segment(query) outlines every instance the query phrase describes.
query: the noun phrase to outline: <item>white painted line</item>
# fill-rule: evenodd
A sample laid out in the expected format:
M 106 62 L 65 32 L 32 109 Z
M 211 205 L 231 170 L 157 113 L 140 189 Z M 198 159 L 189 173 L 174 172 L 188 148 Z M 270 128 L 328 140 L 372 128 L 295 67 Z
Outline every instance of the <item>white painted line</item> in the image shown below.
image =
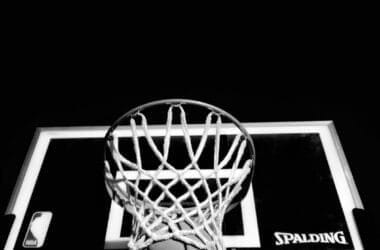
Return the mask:
M 321 127 L 320 130 L 320 135 L 323 146 L 333 179 L 343 211 L 355 250 L 359 250 L 364 249 L 362 244 L 352 211 L 360 205 L 355 203 L 354 197 L 350 186 L 354 185 L 353 181 L 350 185 L 347 178 L 347 172 L 350 172 L 347 165 L 342 162 L 336 147 L 336 142 L 334 141 L 329 127 Z
M 23 179 L 18 180 L 19 188 L 16 192 L 17 192 L 16 197 L 14 202 L 13 207 L 7 209 L 7 213 L 15 214 L 15 219 L 10 231 L 10 233 L 4 248 L 6 250 L 11 250 L 14 248 L 27 208 L 36 182 L 49 144 L 49 138 L 41 131 L 35 145 L 33 145 L 28 154 L 30 154 L 30 160 L 24 163 L 20 177 Z

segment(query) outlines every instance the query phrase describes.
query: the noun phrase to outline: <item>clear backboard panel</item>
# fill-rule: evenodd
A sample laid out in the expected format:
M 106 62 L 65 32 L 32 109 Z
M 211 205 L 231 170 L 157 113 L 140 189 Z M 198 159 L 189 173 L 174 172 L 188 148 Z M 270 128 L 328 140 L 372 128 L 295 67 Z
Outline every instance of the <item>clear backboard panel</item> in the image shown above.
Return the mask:
M 241 204 L 226 214 L 223 225 L 224 243 L 228 249 L 363 249 L 361 240 L 353 214 L 353 209 L 363 207 L 332 121 L 315 122 L 247 123 L 243 124 L 251 135 L 256 146 L 257 160 L 253 180 L 248 193 Z M 30 248 L 55 249 L 64 247 L 82 249 L 122 249 L 126 247 L 131 230 L 131 216 L 109 198 L 104 185 L 103 164 L 104 136 L 108 127 L 66 127 L 62 128 L 39 128 L 36 133 L 25 161 L 6 213 L 15 216 L 5 240 L 5 250 Z M 165 131 L 161 126 L 155 126 L 151 135 L 161 138 Z M 201 131 L 199 125 L 190 125 L 190 134 L 197 136 Z M 232 125 L 224 124 L 223 132 L 232 134 L 236 133 Z M 122 136 L 131 136 L 129 128 L 125 126 L 122 130 Z

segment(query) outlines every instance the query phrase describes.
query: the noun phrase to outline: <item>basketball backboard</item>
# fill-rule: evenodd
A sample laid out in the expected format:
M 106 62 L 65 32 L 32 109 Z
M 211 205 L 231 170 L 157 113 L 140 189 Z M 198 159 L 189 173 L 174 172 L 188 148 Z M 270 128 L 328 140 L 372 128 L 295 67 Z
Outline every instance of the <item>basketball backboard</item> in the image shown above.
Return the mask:
M 329 121 L 314 122 L 247 123 L 243 124 L 254 140 L 257 153 L 257 162 L 252 184 L 247 195 L 239 206 L 225 215 L 223 230 L 225 246 L 229 249 L 364 249 L 353 213 L 353 209 L 364 209 L 333 124 Z M 121 249 L 126 246 L 130 232 L 131 216 L 109 198 L 104 185 L 103 172 L 103 152 L 104 136 L 109 127 L 70 127 L 38 128 L 23 166 L 5 215 L 13 218 L 4 239 L 5 250 L 30 248 L 55 249 L 61 247 L 72 247 L 90 249 Z M 156 125 L 152 134 L 158 137 L 163 136 L 164 131 L 162 127 Z M 194 135 L 200 132 L 198 125 L 189 125 L 190 132 Z M 224 124 L 224 130 L 228 133 L 235 133 L 231 126 Z M 129 127 L 124 127 L 125 136 L 130 136 Z

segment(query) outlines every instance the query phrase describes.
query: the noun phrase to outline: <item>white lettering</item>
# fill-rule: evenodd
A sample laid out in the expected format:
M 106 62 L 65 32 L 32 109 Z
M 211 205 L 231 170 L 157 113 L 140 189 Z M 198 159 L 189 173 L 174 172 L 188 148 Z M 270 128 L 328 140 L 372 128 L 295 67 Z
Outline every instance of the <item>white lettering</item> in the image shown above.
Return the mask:
M 323 233 L 326 242 L 329 243 L 327 242 L 331 243 L 335 243 L 334 233 L 325 233 L 324 235 Z
M 311 233 L 307 234 L 303 233 L 302 234 L 298 233 L 276 232 L 274 234 L 276 241 L 275 240 L 275 245 L 280 246 L 278 245 L 300 244 L 311 243 L 338 244 L 347 245 L 348 243 L 346 239 L 343 231 L 339 231 L 337 232 L 315 233 Z
M 276 239 L 276 240 L 275 244 L 278 245 L 283 245 L 284 243 L 284 242 L 281 236 L 282 233 L 278 232 L 275 232 L 274 235 Z
M 277 245 L 285 245 L 283 244 L 287 245 L 291 243 L 289 242 L 292 241 L 294 237 L 293 234 L 289 233 L 287 233 L 275 232 L 275 236 L 277 240 L 275 243 Z
M 317 243 L 321 241 L 319 235 L 317 234 L 309 234 L 309 238 L 308 242 L 313 243 Z
M 303 241 L 300 235 L 299 234 L 295 234 L 294 237 L 294 239 L 292 243 L 296 244 L 297 243 L 302 243 Z
M 346 240 L 345 236 L 344 235 L 343 231 L 339 231 L 334 234 L 334 239 L 335 239 L 337 243 L 346 245 L 349 243 Z
M 284 240 L 285 242 L 285 244 L 290 244 L 288 243 L 294 239 L 294 238 L 293 234 L 287 233 L 283 236 L 285 236 Z

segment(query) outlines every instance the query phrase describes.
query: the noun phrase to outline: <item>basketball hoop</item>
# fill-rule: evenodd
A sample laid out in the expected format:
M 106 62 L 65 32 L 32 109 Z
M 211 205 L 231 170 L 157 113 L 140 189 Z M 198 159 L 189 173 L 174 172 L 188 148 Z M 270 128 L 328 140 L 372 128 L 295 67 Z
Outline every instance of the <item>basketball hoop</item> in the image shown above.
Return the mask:
M 217 107 L 198 101 L 179 99 L 170 99 L 148 103 L 133 109 L 122 116 L 110 127 L 105 136 L 105 181 L 107 189 L 111 197 L 122 206 L 133 216 L 133 227 L 131 237 L 127 247 L 131 249 L 140 249 L 145 248 L 154 243 L 171 239 L 195 246 L 200 249 L 210 249 L 223 250 L 222 225 L 224 214 L 238 204 L 246 194 L 252 179 L 255 160 L 255 150 L 253 142 L 247 131 L 233 116 Z M 150 108 L 154 110 L 153 115 L 161 114 L 158 110 L 166 112 L 164 124 L 165 134 L 160 142 L 155 140 L 151 133 L 158 126 L 148 125 L 148 116 Z M 195 113 L 203 116 L 203 125 L 196 125 L 196 129 L 202 129 L 201 136 L 195 137 L 191 132 L 193 127 L 189 124 L 190 116 Z M 170 159 L 173 149 L 179 148 L 181 143 L 186 153 L 185 157 L 179 157 L 183 164 L 173 164 Z M 225 121 L 235 128 L 235 134 L 224 133 L 222 125 Z M 130 136 L 124 137 L 119 129 L 126 126 L 130 132 Z M 154 158 L 155 164 L 148 164 L 144 161 L 149 153 L 149 158 Z M 221 171 L 228 171 L 228 176 L 221 176 Z M 130 178 L 130 173 L 134 173 L 134 178 Z M 206 166 L 200 165 L 208 160 Z M 206 152 L 212 156 L 205 157 Z

